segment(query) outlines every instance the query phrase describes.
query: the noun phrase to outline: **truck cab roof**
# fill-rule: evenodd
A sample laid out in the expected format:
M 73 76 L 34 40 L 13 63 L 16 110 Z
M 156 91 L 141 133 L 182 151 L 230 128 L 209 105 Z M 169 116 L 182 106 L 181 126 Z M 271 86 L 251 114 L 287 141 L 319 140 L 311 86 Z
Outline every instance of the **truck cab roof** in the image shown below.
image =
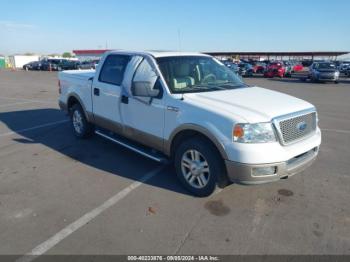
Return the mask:
M 155 58 L 163 57 L 176 56 L 209 56 L 207 55 L 202 53 L 194 52 L 188 52 L 168 51 L 137 51 L 119 50 L 111 50 L 113 51 L 109 51 L 105 54 L 120 54 L 139 55 L 149 55 L 154 57 Z

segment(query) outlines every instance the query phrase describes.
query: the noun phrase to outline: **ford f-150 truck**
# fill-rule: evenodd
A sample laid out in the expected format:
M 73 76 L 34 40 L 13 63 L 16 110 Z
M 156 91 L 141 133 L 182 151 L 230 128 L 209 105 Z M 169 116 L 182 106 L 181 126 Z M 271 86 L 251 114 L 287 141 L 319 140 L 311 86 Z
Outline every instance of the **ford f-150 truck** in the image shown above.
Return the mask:
M 244 184 L 258 184 L 275 181 L 291 176 L 302 171 L 314 161 L 318 153 L 321 140 L 321 132 L 318 126 L 318 117 L 315 107 L 306 101 L 278 92 L 254 86 L 248 86 L 238 76 L 216 59 L 205 54 L 172 52 L 143 52 L 109 51 L 102 58 L 96 70 L 80 71 L 65 71 L 59 73 L 59 106 L 70 115 L 74 134 L 80 138 L 85 138 L 94 133 L 158 162 L 173 161 L 178 178 L 189 191 L 198 196 L 206 196 L 211 194 L 217 186 L 222 187 L 232 182 Z

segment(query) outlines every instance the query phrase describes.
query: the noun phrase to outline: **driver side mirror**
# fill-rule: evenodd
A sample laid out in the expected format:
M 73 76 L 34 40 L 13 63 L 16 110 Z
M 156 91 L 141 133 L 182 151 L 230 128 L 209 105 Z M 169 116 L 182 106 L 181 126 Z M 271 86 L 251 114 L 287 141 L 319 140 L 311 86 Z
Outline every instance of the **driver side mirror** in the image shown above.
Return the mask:
M 155 87 L 154 89 L 155 85 L 148 81 L 134 81 L 132 84 L 131 91 L 133 96 L 146 97 L 155 98 L 153 97 L 158 97 L 160 93 L 160 90 L 156 88 Z

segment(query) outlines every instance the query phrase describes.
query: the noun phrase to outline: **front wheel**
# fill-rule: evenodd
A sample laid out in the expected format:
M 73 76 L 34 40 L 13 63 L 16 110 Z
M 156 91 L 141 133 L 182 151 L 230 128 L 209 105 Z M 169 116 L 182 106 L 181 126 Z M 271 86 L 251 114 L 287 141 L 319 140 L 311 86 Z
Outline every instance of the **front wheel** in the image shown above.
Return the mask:
M 87 120 L 85 116 L 84 112 L 82 108 L 79 104 L 74 104 L 70 111 L 71 121 L 71 122 L 74 135 L 79 138 L 86 138 L 92 134 L 93 132 L 93 127 Z
M 200 137 L 195 137 L 186 140 L 180 144 L 176 151 L 174 162 L 177 176 L 186 189 L 197 196 L 203 197 L 211 195 L 215 191 L 219 176 L 225 175 L 225 170 L 223 162 L 220 155 L 214 145 L 213 145 L 207 140 Z

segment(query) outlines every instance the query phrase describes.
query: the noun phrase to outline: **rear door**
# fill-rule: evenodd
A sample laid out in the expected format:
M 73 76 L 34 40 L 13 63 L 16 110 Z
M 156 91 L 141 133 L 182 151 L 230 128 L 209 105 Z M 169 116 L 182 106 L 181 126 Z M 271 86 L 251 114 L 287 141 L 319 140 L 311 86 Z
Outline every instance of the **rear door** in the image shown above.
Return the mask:
M 94 79 L 92 87 L 92 95 L 94 119 L 96 124 L 107 129 L 120 133 L 122 129 L 120 113 L 120 102 L 122 91 L 122 84 L 126 68 L 130 60 L 130 55 L 110 54 L 105 59 L 98 76 Z

